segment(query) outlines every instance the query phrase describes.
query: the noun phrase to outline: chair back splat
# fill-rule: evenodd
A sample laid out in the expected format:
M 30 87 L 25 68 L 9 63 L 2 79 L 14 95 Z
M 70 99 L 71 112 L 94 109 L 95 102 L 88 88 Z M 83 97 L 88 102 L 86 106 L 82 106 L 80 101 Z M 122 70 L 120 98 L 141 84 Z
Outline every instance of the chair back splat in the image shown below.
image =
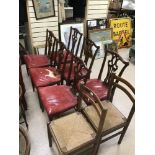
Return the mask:
M 76 57 L 78 54 L 78 52 L 80 52 L 79 46 L 80 47 L 83 36 L 83 34 L 79 32 L 76 28 L 71 27 L 70 30 L 70 32 L 68 44 L 67 48 L 72 52 L 73 52 L 73 53 Z
M 103 72 L 105 67 L 106 62 L 107 60 L 107 67 L 108 67 L 105 79 L 104 80 L 105 83 L 108 83 L 109 81 L 110 75 L 113 73 L 117 73 L 115 72 L 119 69 L 118 77 L 119 76 L 121 77 L 124 71 L 129 64 L 130 63 L 123 60 L 123 59 L 118 53 L 110 51 L 106 49 L 105 52 L 105 54 L 101 67 L 98 77 L 99 80 L 101 80 Z M 120 62 L 122 63 L 122 67 L 121 70 L 119 66 L 118 68 L 118 63 Z M 109 57 L 111 58 L 108 58 Z

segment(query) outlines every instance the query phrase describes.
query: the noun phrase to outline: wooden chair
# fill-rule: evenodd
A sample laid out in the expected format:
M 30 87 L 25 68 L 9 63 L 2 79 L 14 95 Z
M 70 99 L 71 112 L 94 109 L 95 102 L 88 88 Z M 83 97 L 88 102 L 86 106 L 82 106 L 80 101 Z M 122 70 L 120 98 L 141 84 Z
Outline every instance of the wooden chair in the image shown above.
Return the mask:
M 30 155 L 30 143 L 27 133 L 24 128 L 20 125 L 19 128 L 19 154 L 22 155 Z
M 50 58 L 52 50 L 54 50 L 53 44 L 54 46 L 55 44 L 55 37 L 52 31 L 49 31 L 47 28 L 46 33 L 46 38 L 45 47 L 45 51 L 43 55 L 32 54 L 28 54 L 24 55 L 24 61 L 26 65 L 28 71 L 30 68 L 34 68 L 43 67 L 49 66 L 51 65 Z
M 31 68 L 30 67 L 29 72 L 31 79 L 33 87 L 33 91 L 35 87 L 36 88 L 45 86 L 58 84 L 58 86 L 61 82 L 61 77 L 60 66 L 59 64 L 61 64 L 61 54 L 65 47 L 64 44 L 54 37 L 55 38 L 53 47 L 51 42 L 50 44 L 50 39 L 49 42 L 49 49 L 51 52 L 51 46 L 52 46 L 51 59 L 51 66 L 45 67 Z M 57 60 L 60 62 L 58 65 Z M 60 58 L 58 59 L 56 58 Z
M 94 42 L 88 39 L 84 38 L 83 45 L 81 51 L 80 56 L 76 56 L 72 51 L 66 50 L 67 51 L 68 51 L 65 56 L 63 68 L 63 71 L 62 84 L 64 79 L 65 80 L 67 85 L 71 85 L 71 82 L 72 84 L 74 80 L 75 82 L 75 76 L 77 76 L 76 74 L 80 74 L 78 73 L 75 74 L 74 69 L 74 68 L 80 64 L 79 62 L 82 62 L 83 66 L 85 66 L 86 70 L 82 69 L 81 76 L 85 76 L 88 75 L 88 71 L 91 72 L 92 66 L 93 66 L 96 55 L 99 48 L 100 47 L 96 46 Z M 68 57 L 70 58 L 70 62 L 68 62 Z M 90 75 L 90 73 L 88 77 L 89 79 Z M 82 61 L 79 60 L 81 59 Z M 79 70 L 77 71 L 79 72 Z
M 99 99 L 88 87 L 84 86 L 81 87 L 80 96 L 85 102 L 87 104 L 93 101 L 95 102 L 96 106 L 97 107 L 93 107 L 92 104 L 82 108 L 81 109 L 82 112 L 89 121 L 96 132 L 98 131 L 98 127 L 100 120 L 96 111 L 96 109 L 99 109 L 101 105 L 105 108 L 107 109 L 107 113 L 105 118 L 104 116 L 103 119 L 105 119 L 103 126 L 101 135 L 102 137 L 102 139 L 100 139 L 100 143 L 102 143 L 116 136 L 120 135 L 120 137 L 118 143 L 119 144 L 120 144 L 126 132 L 134 113 L 135 109 L 135 101 L 134 97 L 135 91 L 134 87 L 128 82 L 125 80 L 119 77 L 114 74 L 111 75 L 111 76 L 108 94 L 108 100 L 100 101 Z M 111 102 L 114 95 L 114 89 L 118 89 L 122 92 L 125 93 L 130 100 L 132 104 L 131 109 L 128 109 L 129 111 L 128 117 L 126 117 L 116 108 L 112 102 Z M 90 101 L 89 96 L 93 96 Z M 121 102 L 121 97 L 119 99 Z M 97 104 L 100 103 L 99 105 Z
M 130 63 L 123 60 L 123 59 L 118 53 L 107 50 L 105 50 L 105 54 L 100 70 L 99 74 L 97 79 L 84 79 L 85 85 L 90 89 L 98 96 L 100 100 L 104 100 L 107 99 L 107 95 L 109 87 L 109 80 L 112 73 L 116 73 L 117 75 L 121 77 L 126 68 L 129 64 Z M 83 81 L 79 80 L 77 87 L 77 91 L 81 90 L 80 89 L 80 83 Z M 103 73 L 105 77 L 103 81 L 102 78 L 102 77 Z M 77 76 L 77 82 L 79 78 L 80 79 L 81 78 Z M 107 64 L 107 71 L 105 68 Z
M 75 78 L 77 75 L 76 75 L 74 70 L 75 70 L 76 67 L 77 69 L 77 74 L 79 74 L 79 75 L 81 78 L 81 79 L 85 77 L 87 77 L 88 78 L 90 74 L 91 71 L 88 69 L 82 59 L 76 56 L 74 56 L 74 54 L 70 51 L 66 49 L 67 53 L 66 52 L 66 57 L 63 65 L 62 66 L 62 85 L 64 80 L 66 83 L 66 85 L 71 86 L 71 85 L 73 86 L 75 85 L 74 81 L 75 83 Z M 67 60 L 68 55 L 71 59 L 71 60 L 69 63 Z
M 24 95 L 22 89 L 21 85 L 19 85 L 19 121 L 23 116 L 24 122 L 20 122 L 20 124 L 22 123 L 26 123 L 25 124 L 28 129 L 28 125 L 25 113 L 24 105 L 23 100 Z
M 92 98 L 91 96 L 87 96 L 95 110 L 99 119 L 99 123 L 97 127 L 98 127 L 96 133 L 95 131 L 89 122 L 81 112 L 76 112 L 52 121 L 48 123 L 47 127 L 48 131 L 49 145 L 51 148 L 52 144 L 52 138 L 56 144 L 57 147 L 60 155 L 73 155 L 80 152 L 80 153 L 84 151 L 89 150 L 91 155 L 97 155 L 100 143 L 102 130 L 104 122 L 106 117 L 107 109 L 103 108 L 102 104 L 101 103 L 95 94 L 91 93 L 89 94 L 98 99 L 97 105 L 93 99 Z M 83 90 L 84 91 L 88 89 L 83 86 L 82 87 L 81 94 L 83 94 Z

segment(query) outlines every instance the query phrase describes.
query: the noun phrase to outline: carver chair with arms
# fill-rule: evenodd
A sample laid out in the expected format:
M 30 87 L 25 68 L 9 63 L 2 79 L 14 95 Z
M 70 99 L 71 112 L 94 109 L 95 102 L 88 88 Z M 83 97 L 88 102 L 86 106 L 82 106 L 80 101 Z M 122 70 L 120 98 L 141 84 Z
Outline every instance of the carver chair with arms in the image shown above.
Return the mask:
M 105 55 L 103 59 L 103 60 L 98 77 L 97 79 L 84 79 L 85 85 L 90 89 L 98 96 L 100 100 L 104 100 L 107 99 L 107 95 L 109 87 L 109 80 L 112 73 L 116 73 L 117 75 L 121 77 L 126 68 L 129 64 L 130 63 L 123 60 L 123 59 L 118 53 L 107 50 L 105 50 Z M 77 91 L 81 90 L 80 89 L 80 83 L 83 81 L 79 80 L 78 84 L 77 85 Z M 77 76 L 77 82 L 79 78 L 80 80 L 80 77 Z M 104 77 L 104 80 L 102 80 L 102 77 Z
M 120 137 L 118 143 L 119 144 L 121 143 L 124 136 L 126 132 L 132 118 L 135 111 L 135 97 L 134 99 L 135 90 L 133 86 L 128 82 L 124 79 L 119 77 L 114 74 L 112 74 L 110 80 L 110 82 L 108 94 L 108 100 L 100 101 L 103 107 L 107 109 L 107 115 L 106 115 L 102 130 L 102 135 L 101 133 L 102 138 L 100 141 L 100 143 L 102 143 L 116 136 L 120 135 Z M 114 95 L 114 89 L 119 89 L 120 92 L 122 92 L 121 96 L 124 93 L 132 104 L 130 107 L 131 108 L 127 107 L 128 114 L 127 115 L 129 116 L 124 116 L 120 111 L 121 111 L 119 107 L 119 111 L 114 105 L 113 102 L 111 102 Z M 81 110 L 82 112 L 89 121 L 90 119 L 90 122 L 96 132 L 98 131 L 98 126 L 100 119 L 98 116 L 97 112 L 96 114 L 96 110 L 92 105 L 88 105 L 89 106 L 82 107 Z M 85 91 L 82 95 L 80 91 L 80 94 L 81 98 L 83 98 L 87 105 L 90 102 L 90 100 L 88 100 L 88 92 Z M 97 105 L 98 102 L 99 101 L 94 98 L 92 98 L 96 103 L 97 107 L 99 107 L 99 105 Z M 117 102 L 121 102 L 121 98 L 120 95 Z M 88 87 L 87 89 L 92 93 L 93 93 Z M 127 101 L 126 101 L 127 103 L 129 102 Z
M 82 86 L 81 93 L 81 94 L 85 94 L 85 90 L 86 91 L 91 94 L 87 97 L 91 104 L 94 108 L 96 112 L 99 119 L 99 121 L 98 128 L 96 132 L 95 131 L 92 126 L 89 122 L 88 117 L 87 120 L 83 114 L 83 113 L 77 111 L 73 113 L 52 121 L 48 123 L 47 127 L 48 131 L 49 145 L 52 146 L 52 139 L 53 139 L 57 146 L 58 150 L 61 155 L 73 155 L 80 152 L 81 153 L 85 151 L 89 151 L 91 155 L 97 155 L 98 150 L 99 148 L 101 137 L 103 125 L 106 117 L 107 109 L 103 107 L 97 96 L 86 88 L 87 87 Z M 97 99 L 96 100 L 94 101 L 93 98 Z M 97 105 L 96 103 L 96 102 L 97 100 Z

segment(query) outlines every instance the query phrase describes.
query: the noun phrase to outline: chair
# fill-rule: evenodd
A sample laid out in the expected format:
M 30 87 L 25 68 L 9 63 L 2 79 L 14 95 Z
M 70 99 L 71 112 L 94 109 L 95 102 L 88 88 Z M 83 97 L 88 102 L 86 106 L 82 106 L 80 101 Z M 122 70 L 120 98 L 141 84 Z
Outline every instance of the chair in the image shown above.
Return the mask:
M 96 46 L 94 42 L 88 39 L 84 38 L 83 45 L 81 51 L 80 56 L 78 56 L 74 55 L 72 51 L 68 51 L 65 56 L 63 68 L 62 82 L 63 84 L 63 80 L 65 80 L 67 85 L 72 85 L 70 84 L 74 81 L 76 74 L 80 74 L 78 73 L 75 74 L 74 69 L 75 67 L 79 65 L 79 61 L 80 63 L 83 61 L 83 66 L 85 66 L 86 70 L 84 69 L 81 70 L 81 76 L 86 76 L 88 73 L 88 71 L 91 72 L 92 66 L 93 66 L 96 55 L 99 48 L 100 47 Z M 72 61 L 68 62 L 68 57 L 72 58 L 70 60 Z M 90 77 L 90 73 L 88 77 L 87 75 L 88 79 Z M 77 60 L 79 59 L 78 58 L 82 60 L 82 61 Z
M 53 48 L 51 48 L 51 45 L 52 47 L 55 43 L 55 37 L 52 31 L 49 31 L 47 28 L 46 33 L 46 40 L 45 47 L 45 51 L 44 55 L 29 54 L 25 55 L 24 56 L 24 60 L 28 71 L 30 68 L 34 68 L 43 67 L 50 66 L 51 64 L 50 60 L 51 52 L 52 52 L 51 49 L 53 50 Z M 47 43 L 51 42 L 50 43 L 50 45 Z M 50 48 L 48 47 L 50 46 Z
M 82 78 L 81 79 L 85 77 L 85 78 L 88 77 L 89 77 L 91 71 L 88 69 L 82 59 L 76 56 L 74 56 L 74 55 L 71 51 L 67 50 L 65 61 L 63 65 L 62 66 L 62 85 L 64 80 L 65 82 L 66 80 L 66 85 L 71 86 L 71 85 L 73 86 L 75 85 L 74 81 L 75 83 L 75 77 L 76 75 L 74 70 L 75 70 L 76 67 L 77 69 L 77 74 L 80 74 L 78 75 Z M 71 60 L 69 63 L 67 60 L 68 55 L 71 59 Z
M 97 107 L 95 102 L 91 99 L 91 96 L 87 96 L 91 102 L 91 103 L 95 110 L 99 119 L 99 123 L 98 128 L 96 133 L 92 126 L 82 113 L 77 111 L 73 113 L 52 121 L 47 124 L 49 143 L 50 148 L 52 145 L 52 138 L 56 144 L 57 148 L 58 148 L 59 154 L 64 155 L 75 155 L 75 154 L 80 152 L 81 153 L 84 151 L 88 151 L 89 149 L 91 155 L 97 155 L 100 143 L 102 130 L 103 126 L 106 116 L 107 110 L 102 107 L 101 102 L 98 102 L 99 107 Z M 82 87 L 84 88 L 82 90 L 87 88 Z M 93 96 L 97 97 L 93 94 Z
M 82 112 L 89 121 L 96 132 L 98 131 L 98 127 L 100 120 L 96 111 L 96 109 L 99 109 L 101 103 L 104 109 L 105 108 L 107 109 L 107 113 L 105 118 L 103 116 L 103 119 L 105 119 L 102 130 L 101 137 L 102 135 L 102 140 L 101 138 L 100 143 L 102 143 L 116 136 L 120 135 L 120 137 L 118 143 L 119 144 L 121 144 L 123 138 L 126 132 L 134 113 L 135 109 L 135 101 L 134 97 L 135 91 L 134 87 L 128 82 L 126 80 L 119 77 L 114 74 L 111 75 L 111 76 L 108 94 L 108 100 L 100 101 L 99 99 L 89 88 L 85 86 L 81 86 L 80 96 L 85 102 L 88 106 L 81 108 L 81 110 Z M 128 108 L 129 112 L 128 116 L 126 117 L 116 108 L 112 102 L 113 97 L 115 93 L 114 92 L 115 89 L 119 89 L 121 92 L 125 93 L 130 100 L 132 104 L 131 109 Z M 93 99 L 94 103 L 95 101 L 96 107 L 91 106 L 93 105 L 88 105 Z M 91 99 L 90 101 L 89 96 L 92 96 L 92 94 L 94 95 Z M 121 102 L 121 97 L 119 99 Z M 99 105 L 97 104 L 100 103 Z
M 26 123 L 25 124 L 28 129 L 28 125 L 25 113 L 24 105 L 23 98 L 24 96 L 21 85 L 19 85 L 19 121 L 23 116 L 24 122 L 20 122 L 20 124 L 22 123 Z
M 54 37 L 55 39 L 54 44 L 52 48 L 53 48 L 51 55 L 51 66 L 45 67 L 31 68 L 30 67 L 29 72 L 31 79 L 33 87 L 33 91 L 35 87 L 36 88 L 51 85 L 60 84 L 61 82 L 61 77 L 60 66 L 56 61 L 59 60 L 60 65 L 61 64 L 61 54 L 65 47 L 63 43 L 58 41 L 59 40 Z M 49 48 L 50 51 L 52 43 L 51 45 L 50 41 L 50 39 L 48 44 L 50 45 Z M 57 59 L 58 57 L 59 59 Z
M 19 128 L 19 154 L 22 155 L 30 155 L 30 142 L 27 134 L 24 128 L 20 125 Z
M 76 107 L 77 105 L 77 97 L 73 95 L 73 94 L 69 86 L 63 85 L 53 85 L 55 86 L 39 87 L 38 90 L 38 94 L 40 102 L 40 106 L 43 112 L 45 107 L 45 109 L 49 118 L 49 120 L 52 120 L 53 118 L 58 116 L 64 112 L 68 110 Z
M 109 87 L 109 80 L 112 73 L 117 73 L 117 75 L 121 77 L 126 68 L 129 64 L 129 62 L 124 61 L 120 55 L 118 53 L 107 50 L 105 50 L 105 55 L 103 59 L 103 60 L 98 77 L 97 79 L 84 79 L 85 85 L 90 89 L 98 96 L 100 100 L 104 100 L 107 99 L 107 95 Z M 83 81 L 79 80 L 78 84 L 77 85 L 77 91 L 81 90 L 80 89 L 80 83 Z M 105 77 L 103 81 L 102 82 L 102 78 L 103 72 Z M 77 76 L 76 79 L 77 77 L 76 82 L 77 80 L 81 78 Z M 107 69 L 106 71 L 106 67 L 105 69 L 106 65 L 107 65 Z

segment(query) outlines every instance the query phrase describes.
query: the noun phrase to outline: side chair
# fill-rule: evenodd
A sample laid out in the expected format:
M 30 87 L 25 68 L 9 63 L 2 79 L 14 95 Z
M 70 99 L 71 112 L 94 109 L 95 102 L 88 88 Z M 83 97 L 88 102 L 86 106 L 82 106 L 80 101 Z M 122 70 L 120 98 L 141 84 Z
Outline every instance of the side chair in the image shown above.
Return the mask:
M 98 77 L 99 78 L 90 79 L 86 78 L 83 80 L 78 80 L 80 79 L 80 76 L 79 78 L 77 74 L 76 81 L 80 81 L 76 83 L 78 83 L 76 88 L 78 92 L 80 89 L 80 83 L 83 81 L 84 81 L 85 85 L 90 89 L 98 96 L 100 100 L 104 100 L 107 99 L 107 95 L 109 87 L 109 80 L 112 73 L 116 73 L 117 75 L 121 77 L 123 73 L 129 64 L 129 62 L 126 62 L 118 53 L 107 50 L 105 50 L 105 53 L 100 70 Z M 104 80 L 101 79 L 104 77 Z
M 98 108 L 94 100 L 92 100 L 91 96 L 86 96 L 89 98 L 87 99 L 91 101 L 91 106 L 93 106 L 97 115 L 99 119 L 99 123 L 97 127 L 97 131 L 94 130 L 92 126 L 89 122 L 91 120 L 85 118 L 85 116 L 79 111 L 77 111 L 73 113 L 54 120 L 48 123 L 47 125 L 49 142 L 49 146 L 51 147 L 52 145 L 52 141 L 54 141 L 60 154 L 63 155 L 74 155 L 79 152 L 82 153 L 86 151 L 87 151 L 91 152 L 88 154 L 93 155 L 97 155 L 98 149 L 99 149 L 102 131 L 103 125 L 104 124 L 107 112 L 107 109 L 102 106 L 101 102 L 98 102 Z M 85 87 L 83 85 L 81 92 L 82 95 L 84 90 L 85 92 Z M 99 99 L 95 96 L 96 95 L 92 93 L 89 95 L 92 95 L 96 97 L 96 99 Z

